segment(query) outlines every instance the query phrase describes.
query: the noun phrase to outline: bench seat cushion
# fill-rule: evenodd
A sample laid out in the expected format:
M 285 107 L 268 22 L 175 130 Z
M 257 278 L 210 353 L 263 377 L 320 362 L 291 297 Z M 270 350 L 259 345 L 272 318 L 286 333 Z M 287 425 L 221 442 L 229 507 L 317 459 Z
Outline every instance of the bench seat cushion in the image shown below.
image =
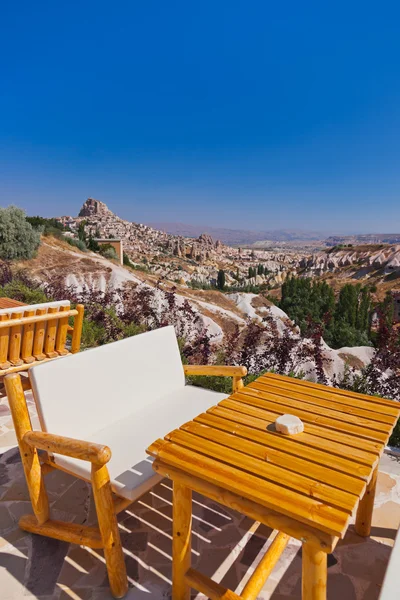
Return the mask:
M 89 436 L 88 441 L 109 445 L 113 456 L 108 464 L 113 491 L 119 495 L 133 501 L 138 498 L 152 487 L 162 478 L 152 470 L 152 460 L 145 452 L 146 448 L 158 438 L 162 438 L 168 433 L 224 399 L 226 395 L 188 385 L 165 396 L 122 419 L 113 423 Z M 83 461 L 59 455 L 54 455 L 55 463 L 72 473 L 90 481 L 90 463 Z M 112 408 L 113 400 L 110 396 L 108 410 L 112 416 Z

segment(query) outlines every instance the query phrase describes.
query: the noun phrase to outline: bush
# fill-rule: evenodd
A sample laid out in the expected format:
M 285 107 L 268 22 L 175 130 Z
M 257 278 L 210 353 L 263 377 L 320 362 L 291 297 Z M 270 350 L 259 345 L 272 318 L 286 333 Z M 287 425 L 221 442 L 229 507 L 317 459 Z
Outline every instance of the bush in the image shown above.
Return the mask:
M 115 249 L 111 244 L 107 243 L 107 244 L 100 245 L 100 249 L 99 251 L 101 255 L 108 259 L 113 260 L 118 260 L 118 256 Z
M 100 246 L 96 239 L 95 239 L 91 236 L 89 236 L 89 240 L 88 241 L 87 246 L 90 251 L 98 253 L 100 250 Z
M 0 288 L 0 297 L 8 297 L 27 304 L 37 304 L 47 302 L 48 300 L 42 289 L 28 285 L 24 282 L 14 278 L 13 280 Z
M 68 231 L 60 222 L 53 218 L 48 219 L 38 216 L 28 217 L 30 216 L 26 217 L 27 222 L 31 224 L 34 229 L 38 230 L 45 236 L 52 236 L 61 239 L 63 232 Z
M 74 238 L 66 237 L 62 238 L 69 244 L 72 246 L 76 247 L 81 250 L 81 251 L 86 252 L 87 250 L 86 244 L 81 240 Z
M 35 255 L 40 243 L 40 232 L 33 229 L 32 225 L 26 220 L 24 211 L 14 206 L 10 206 L 6 208 L 0 208 L 0 258 L 7 260 L 17 260 L 30 259 Z
M 118 257 L 116 252 L 114 248 L 109 248 L 111 249 L 107 249 L 103 252 L 100 253 L 106 258 L 110 260 L 118 260 Z

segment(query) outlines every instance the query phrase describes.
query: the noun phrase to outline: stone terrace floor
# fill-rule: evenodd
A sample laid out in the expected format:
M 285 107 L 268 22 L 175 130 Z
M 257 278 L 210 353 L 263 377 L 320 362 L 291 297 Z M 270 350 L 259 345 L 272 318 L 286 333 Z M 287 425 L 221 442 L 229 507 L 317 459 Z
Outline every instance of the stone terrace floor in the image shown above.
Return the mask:
M 111 598 L 102 553 L 39 536 L 27 534 L 18 528 L 19 516 L 32 512 L 6 398 L 0 400 L 0 600 L 41 599 L 101 600 Z M 400 464 L 395 458 L 385 455 L 381 460 L 372 535 L 369 539 L 359 538 L 350 527 L 346 536 L 328 560 L 328 600 L 374 600 L 378 598 L 391 548 L 400 520 Z M 270 530 L 235 512 L 195 494 L 193 503 L 194 527 L 192 558 L 193 566 L 239 593 L 269 544 Z M 171 501 L 172 497 L 170 481 L 164 481 L 121 514 L 119 519 L 130 584 L 127 598 L 132 600 L 171 599 Z M 46 476 L 53 517 L 80 523 L 95 523 L 94 505 L 89 485 L 59 471 L 54 471 Z M 259 596 L 260 600 L 301 599 L 301 545 L 294 540 L 288 546 Z M 36 421 L 34 405 L 30 400 L 31 420 Z

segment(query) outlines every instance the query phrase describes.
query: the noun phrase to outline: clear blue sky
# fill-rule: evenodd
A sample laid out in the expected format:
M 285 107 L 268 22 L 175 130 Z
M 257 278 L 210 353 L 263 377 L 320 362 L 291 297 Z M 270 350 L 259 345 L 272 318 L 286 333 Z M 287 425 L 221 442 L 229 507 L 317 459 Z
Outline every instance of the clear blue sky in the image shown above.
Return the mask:
M 400 231 L 400 11 L 399 2 L 332 2 L 236 0 L 91 2 L 2 1 L 0 13 L 0 205 L 15 203 L 32 215 L 76 214 L 88 195 L 104 201 L 122 217 L 138 221 L 176 221 L 249 229 L 294 228 L 335 232 Z

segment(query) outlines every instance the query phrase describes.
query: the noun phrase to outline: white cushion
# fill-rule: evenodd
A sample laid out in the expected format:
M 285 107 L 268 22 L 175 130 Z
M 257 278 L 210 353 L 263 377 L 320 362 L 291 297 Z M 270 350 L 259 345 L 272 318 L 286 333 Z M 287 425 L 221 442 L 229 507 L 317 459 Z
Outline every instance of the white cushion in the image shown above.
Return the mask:
M 165 327 L 86 351 L 34 366 L 29 371 L 42 429 L 49 432 L 83 440 L 90 440 L 92 435 L 110 424 L 134 414 L 138 416 L 132 436 L 141 428 L 140 412 L 158 399 L 183 388 L 185 383 L 178 345 L 173 327 Z
M 26 305 L 18 307 L 0 309 L 0 314 L 8 314 L 23 313 L 26 311 L 47 308 L 45 309 L 56 307 L 58 308 L 62 306 L 70 306 L 70 301 L 66 300 L 62 301 L 49 302 L 38 304 Z
M 192 386 L 186 386 L 165 396 L 122 419 L 111 423 L 88 437 L 88 441 L 109 445 L 113 456 L 108 464 L 112 487 L 117 494 L 133 501 L 142 495 L 157 483 L 162 478 L 153 471 L 151 457 L 147 456 L 145 451 L 148 446 L 157 439 L 165 435 L 224 399 L 226 395 Z M 69 471 L 90 481 L 90 463 L 77 459 L 73 459 L 59 455 L 54 455 L 54 459 L 57 464 Z M 108 401 L 109 417 L 112 418 L 113 397 L 109 397 Z

